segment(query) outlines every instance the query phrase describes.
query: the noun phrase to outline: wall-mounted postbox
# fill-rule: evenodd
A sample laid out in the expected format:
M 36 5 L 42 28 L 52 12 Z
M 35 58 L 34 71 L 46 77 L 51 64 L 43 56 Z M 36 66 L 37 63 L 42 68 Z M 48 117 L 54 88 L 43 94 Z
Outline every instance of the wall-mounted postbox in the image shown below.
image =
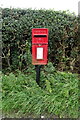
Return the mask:
M 48 29 L 46 28 L 36 28 L 32 29 L 32 64 L 35 65 L 46 65 L 48 61 L 47 57 L 48 55 Z

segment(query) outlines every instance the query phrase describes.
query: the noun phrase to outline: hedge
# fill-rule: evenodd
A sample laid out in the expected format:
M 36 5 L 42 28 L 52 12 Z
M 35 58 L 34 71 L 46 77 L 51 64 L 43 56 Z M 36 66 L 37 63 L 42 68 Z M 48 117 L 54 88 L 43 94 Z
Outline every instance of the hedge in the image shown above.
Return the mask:
M 40 9 L 41 10 L 23 9 L 12 9 L 4 8 L 6 9 L 2 9 L 2 17 L 3 21 L 2 26 L 2 41 L 3 49 L 2 53 L 3 61 L 3 70 L 13 70 L 18 69 L 23 71 L 27 69 L 30 65 L 31 67 L 31 32 L 32 28 L 48 28 L 49 30 L 49 53 L 48 57 L 49 61 L 51 61 L 56 68 L 57 69 L 61 71 L 67 71 L 80 72 L 79 67 L 79 52 L 80 54 L 79 45 L 79 41 L 80 33 L 79 29 L 80 23 L 78 17 L 71 13 L 67 11 L 59 11 Z

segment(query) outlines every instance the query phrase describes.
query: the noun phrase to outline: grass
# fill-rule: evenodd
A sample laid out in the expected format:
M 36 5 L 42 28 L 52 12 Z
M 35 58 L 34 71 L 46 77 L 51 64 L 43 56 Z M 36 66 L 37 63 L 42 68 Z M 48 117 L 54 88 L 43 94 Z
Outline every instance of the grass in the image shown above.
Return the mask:
M 47 67 L 46 65 L 41 72 L 41 78 L 40 85 L 41 87 L 38 86 L 35 80 L 35 72 L 34 67 L 32 70 L 31 68 L 27 70 L 28 74 L 26 74 L 26 75 L 19 71 L 15 74 L 13 73 L 9 73 L 8 75 L 4 75 L 3 73 L 2 81 L 3 85 L 2 87 L 3 91 L 2 94 L 2 106 L 3 112 L 6 116 L 13 117 L 11 116 L 22 117 L 28 117 L 30 116 L 35 117 L 39 117 L 42 115 L 49 117 L 51 116 L 54 117 L 54 115 L 59 117 L 60 118 L 78 118 L 79 114 L 79 104 L 78 99 L 79 93 L 78 82 L 79 80 L 77 75 L 70 73 L 60 72 L 55 70 L 54 67 L 53 68 L 50 62 Z M 50 67 L 50 71 L 49 69 Z

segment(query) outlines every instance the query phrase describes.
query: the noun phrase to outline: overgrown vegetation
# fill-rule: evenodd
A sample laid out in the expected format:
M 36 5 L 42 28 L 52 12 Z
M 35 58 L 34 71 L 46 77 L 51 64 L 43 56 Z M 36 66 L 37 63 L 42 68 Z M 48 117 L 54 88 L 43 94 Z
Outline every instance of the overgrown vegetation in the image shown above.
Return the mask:
M 72 118 L 78 118 L 79 107 L 78 98 L 79 93 L 78 82 L 78 76 L 74 74 L 70 73 L 60 72 L 55 71 L 54 67 L 52 67 L 52 63 L 50 63 L 43 69 L 42 70 L 41 77 L 41 81 L 40 85 L 41 87 L 38 86 L 35 80 L 35 72 L 34 68 L 31 72 L 31 70 L 28 69 L 28 73 L 30 71 L 30 73 L 25 75 L 19 71 L 18 71 L 15 76 L 12 72 L 8 75 L 3 75 L 3 111 L 9 116 L 11 116 L 13 112 L 14 114 L 14 116 L 25 116 L 29 117 L 29 115 L 34 117 L 38 117 L 41 115 L 46 115 L 46 117 L 54 116 L 55 115 L 59 117 L 60 118 L 67 118 L 65 117 Z M 49 69 L 50 67 L 50 71 Z
M 46 9 L 37 10 L 33 10 L 29 9 L 25 10 L 17 9 L 11 9 L 5 8 L 7 9 L 2 9 L 2 17 L 3 21 L 2 26 L 2 46 L 3 44 L 2 56 L 3 64 L 2 62 L 3 67 L 2 82 L 2 106 L 3 114 L 10 117 L 14 116 L 19 117 L 41 117 L 39 116 L 43 115 L 46 117 L 50 117 L 55 118 L 53 117 L 64 118 L 78 118 L 79 115 L 80 117 L 79 108 L 80 108 L 79 101 L 80 92 L 79 87 L 79 75 L 75 73 L 80 73 L 80 39 L 80 18 L 66 11 L 60 12 L 62 11 L 44 10 Z M 48 65 L 42 67 L 41 73 L 40 86 L 40 88 L 37 84 L 35 80 L 35 68 L 36 67 L 31 64 L 31 32 L 32 28 L 48 28 L 49 30 L 49 53 L 48 57 L 49 61 Z
M 2 52 L 3 58 L 3 71 L 5 70 L 9 71 L 17 69 L 22 70 L 22 71 L 27 70 L 27 69 L 31 63 L 31 32 L 32 28 L 44 28 L 44 27 L 49 29 L 49 61 L 51 61 L 56 68 L 57 70 L 64 71 L 70 71 L 80 73 L 79 65 L 80 61 L 80 48 L 79 50 L 80 42 L 79 43 L 80 36 L 80 32 L 78 28 L 80 24 L 79 20 L 78 19 L 75 15 L 65 11 L 61 12 L 60 11 L 46 10 L 45 9 L 37 10 L 25 9 L 27 10 L 11 9 L 7 9 L 7 8 L 2 10 L 2 14 L 3 22 L 2 28 L 3 36 L 2 35 L 3 43 L 3 54 Z

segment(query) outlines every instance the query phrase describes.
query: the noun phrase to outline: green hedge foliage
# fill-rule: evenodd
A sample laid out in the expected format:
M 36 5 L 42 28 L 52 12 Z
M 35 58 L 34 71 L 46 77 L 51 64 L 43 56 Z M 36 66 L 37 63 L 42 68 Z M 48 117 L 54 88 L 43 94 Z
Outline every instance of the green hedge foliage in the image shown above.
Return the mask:
M 16 74 L 10 73 L 7 75 L 3 75 L 3 81 L 2 79 L 3 84 L 2 87 L 3 91 L 2 102 L 3 111 L 3 115 L 6 115 L 6 117 L 28 117 L 33 118 L 37 117 L 39 118 L 42 114 L 45 118 L 49 117 L 56 118 L 54 117 L 63 118 L 78 118 L 80 114 L 79 111 L 79 101 L 78 103 L 79 97 L 79 89 L 78 84 L 79 80 L 77 75 L 76 74 L 61 72 L 56 72 L 56 71 L 52 65 L 52 63 L 50 63 L 43 69 L 42 70 L 41 75 L 40 88 L 37 84 L 35 80 L 35 70 L 30 68 L 26 71 L 29 73 L 25 75 L 19 71 L 16 71 Z M 50 67 L 50 71 L 49 69 Z
M 3 49 L 2 53 L 3 57 L 3 70 L 6 69 L 13 70 L 17 69 L 22 70 L 27 69 L 31 63 L 31 32 L 32 28 L 48 28 L 49 30 L 49 53 L 48 57 L 49 59 L 57 69 L 62 71 L 67 70 L 80 72 L 79 67 L 79 51 L 80 53 L 79 46 L 79 41 L 80 33 L 78 27 L 79 29 L 79 23 L 78 16 L 77 18 L 74 14 L 67 12 L 69 11 L 58 11 L 41 9 L 39 10 L 25 9 L 27 10 L 15 9 L 11 9 L 5 8 L 7 9 L 2 9 L 2 17 L 3 21 L 2 26 L 2 39 Z

